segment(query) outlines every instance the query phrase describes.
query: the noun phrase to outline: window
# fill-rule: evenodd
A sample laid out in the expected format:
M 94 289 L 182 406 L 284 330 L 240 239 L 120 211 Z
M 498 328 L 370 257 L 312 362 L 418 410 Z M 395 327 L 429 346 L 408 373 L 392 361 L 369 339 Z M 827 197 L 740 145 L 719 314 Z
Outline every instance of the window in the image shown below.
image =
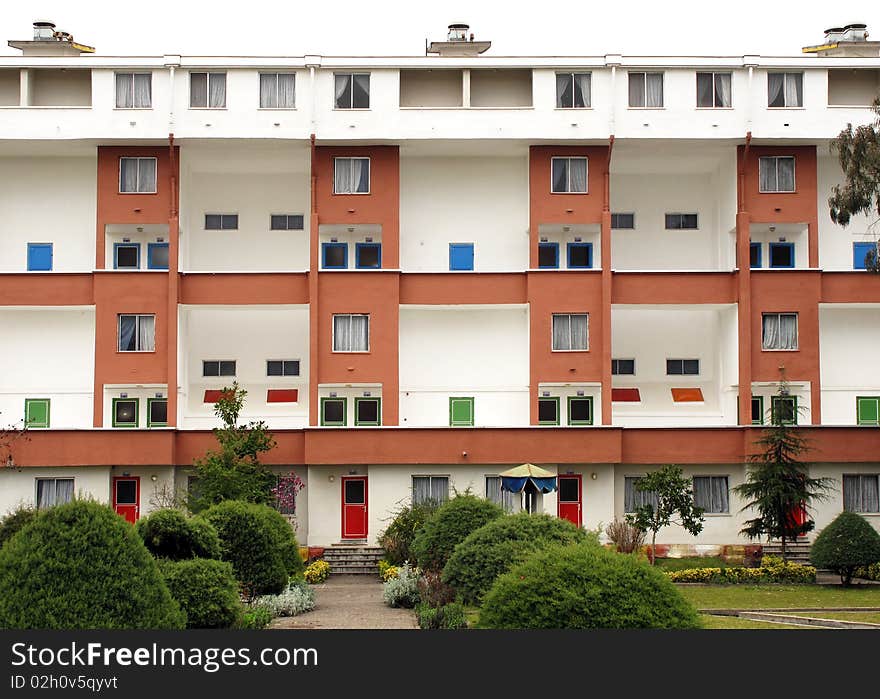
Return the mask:
M 500 476 L 486 476 L 485 481 L 486 499 L 502 507 L 508 513 L 515 513 L 521 509 L 521 495 L 502 489 L 502 482 Z
M 53 243 L 28 243 L 27 248 L 27 271 L 51 271 L 53 266 Z
M 761 243 L 753 242 L 750 245 L 750 268 L 761 268 L 762 264 L 762 247 Z
M 147 401 L 148 406 L 147 423 L 147 427 L 152 427 L 167 426 L 168 422 L 168 411 L 167 398 L 149 398 Z
M 260 108 L 287 109 L 295 108 L 295 73 L 260 73 Z
M 449 267 L 450 271 L 473 271 L 474 267 L 474 243 L 449 243 Z
M 728 108 L 732 107 L 731 92 L 732 73 L 696 72 L 697 108 Z
M 363 314 L 338 314 L 333 316 L 333 352 L 369 352 L 369 315 Z
M 880 477 L 876 474 L 863 474 L 853 475 L 843 474 L 843 498 L 845 511 L 863 513 L 880 513 Z
M 751 399 L 751 424 L 756 425 L 761 425 L 764 421 L 764 401 L 763 396 L 753 396 Z
M 634 213 L 611 213 L 611 229 L 634 229 Z
M 36 508 L 42 509 L 70 502 L 72 499 L 74 491 L 74 478 L 36 478 Z
M 790 108 L 803 106 L 803 73 L 774 73 L 770 72 L 768 76 L 768 108 Z
M 321 426 L 345 426 L 347 414 L 347 398 L 328 397 L 320 399 Z
M 853 243 L 853 269 L 858 270 L 874 269 L 877 265 L 878 259 L 878 248 L 876 242 L 862 243 Z
M 449 402 L 450 422 L 450 426 L 474 426 L 474 397 L 450 397 Z
M 114 269 L 134 269 L 136 270 L 140 268 L 140 244 L 136 243 L 114 243 Z
M 361 269 L 377 269 L 381 268 L 381 244 L 377 243 L 355 243 L 355 258 L 356 268 Z
M 267 376 L 300 376 L 300 360 L 267 360 Z
M 572 426 L 583 425 L 593 425 L 593 397 L 574 397 L 570 396 L 567 401 L 568 405 L 568 425 Z
M 236 360 L 203 360 L 203 377 L 236 376 Z
M 342 157 L 334 159 L 334 194 L 370 194 L 370 158 L 360 157 Z
M 112 399 L 112 426 L 115 428 L 138 428 L 139 399 L 119 398 Z
M 795 192 L 795 158 L 791 156 L 767 156 L 759 158 L 759 191 L 763 193 L 782 192 Z
M 794 243 L 780 243 L 769 243 L 769 268 L 794 268 L 795 264 L 795 250 Z
M 585 243 L 575 242 L 567 244 L 567 265 L 569 269 L 588 269 L 593 267 L 593 247 L 592 243 Z
M 556 108 L 589 108 L 591 104 L 591 73 L 556 73 Z
M 157 157 L 120 157 L 119 193 L 157 193 Z
M 663 108 L 663 73 L 629 72 L 629 108 Z
M 116 73 L 116 108 L 125 109 L 142 109 L 151 108 L 151 73 Z
M 334 243 L 322 243 L 321 247 L 322 253 L 322 267 L 325 269 L 347 269 L 348 264 L 347 259 L 348 245 L 345 243 Z
M 762 350 L 798 350 L 798 330 L 797 323 L 798 317 L 796 313 L 762 313 Z
M 584 157 L 552 157 L 551 162 L 551 193 L 588 193 L 588 159 Z
M 667 213 L 665 216 L 665 229 L 670 230 L 692 230 L 698 228 L 698 213 Z
M 538 425 L 559 425 L 559 419 L 560 397 L 542 397 L 538 399 Z
M 46 398 L 42 399 L 25 399 L 25 426 L 27 429 L 38 428 L 50 428 L 50 399 Z
M 190 108 L 226 108 L 226 72 L 193 72 L 189 75 L 191 80 L 190 89 Z
M 693 481 L 693 487 L 694 505 L 703 509 L 705 513 L 716 514 L 724 514 L 729 513 L 729 489 L 727 476 L 694 476 Z
M 368 109 L 370 105 L 370 74 L 336 73 L 335 78 L 335 109 Z
M 626 513 L 634 513 L 636 509 L 648 504 L 657 507 L 657 497 L 655 491 L 641 491 L 636 486 L 642 477 L 625 477 L 624 482 L 624 509 Z
M 449 484 L 449 480 L 448 476 L 412 476 L 412 501 L 413 505 L 425 504 L 430 502 L 441 503 L 448 501 Z
M 797 400 L 797 396 L 773 396 L 771 403 L 771 415 L 773 424 L 796 425 L 798 415 Z
M 370 397 L 355 397 L 355 426 L 377 426 L 381 425 L 381 399 Z
M 270 230 L 304 230 L 304 214 L 272 214 L 270 217 Z
M 588 351 L 588 314 L 552 314 L 552 351 Z
M 666 375 L 699 375 L 700 371 L 700 359 L 683 359 L 674 358 L 666 360 Z
M 118 319 L 118 352 L 155 352 L 155 315 L 139 315 L 119 314 Z
M 635 375 L 635 359 L 611 359 L 611 365 L 612 375 Z
M 169 270 L 169 243 L 148 243 L 147 247 L 148 255 L 148 269 L 155 270 Z
M 559 243 L 554 243 L 547 242 L 538 244 L 538 268 L 559 268 Z
M 237 230 L 239 222 L 238 214 L 205 214 L 204 230 Z
M 857 425 L 863 425 L 880 426 L 880 397 L 857 397 Z

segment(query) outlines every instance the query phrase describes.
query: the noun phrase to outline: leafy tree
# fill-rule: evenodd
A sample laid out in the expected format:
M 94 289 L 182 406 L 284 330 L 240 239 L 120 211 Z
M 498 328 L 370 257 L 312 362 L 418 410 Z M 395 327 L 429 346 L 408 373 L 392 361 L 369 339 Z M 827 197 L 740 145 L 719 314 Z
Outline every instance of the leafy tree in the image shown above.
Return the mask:
M 268 504 L 274 501 L 273 488 L 276 484 L 275 475 L 259 462 L 260 454 L 270 451 L 276 444 L 263 421 L 252 421 L 242 425 L 238 424 L 241 411 L 247 392 L 234 382 L 232 387 L 224 387 L 214 409 L 215 415 L 221 419 L 223 426 L 212 430 L 220 446 L 219 451 L 210 451 L 203 457 L 194 461 L 197 488 L 190 496 L 188 505 L 192 511 L 197 512 L 226 500 L 238 500 L 255 503 Z
M 683 476 L 682 469 L 674 465 L 666 465 L 662 469 L 648 474 L 637 481 L 635 486 L 639 491 L 653 493 L 653 502 L 647 502 L 626 517 L 628 523 L 640 529 L 651 532 L 651 560 L 653 565 L 657 531 L 676 523 L 695 536 L 703 529 L 703 509 L 695 506 L 691 480 Z
M 857 569 L 880 562 L 880 534 L 861 516 L 852 512 L 843 512 L 820 532 L 811 548 L 811 563 L 817 567 L 829 569 L 838 574 L 844 586 L 849 586 Z
M 832 151 L 836 151 L 845 177 L 843 185 L 835 185 L 832 189 L 832 195 L 828 201 L 831 219 L 842 226 L 847 226 L 853 215 L 863 214 L 870 215 L 880 215 L 880 97 L 873 103 L 873 110 L 877 117 L 872 124 L 861 125 L 855 128 L 850 123 L 831 143 Z M 880 263 L 876 248 L 871 251 L 866 259 L 866 268 L 880 273 Z M 880 219 L 874 218 L 870 226 L 874 226 Z

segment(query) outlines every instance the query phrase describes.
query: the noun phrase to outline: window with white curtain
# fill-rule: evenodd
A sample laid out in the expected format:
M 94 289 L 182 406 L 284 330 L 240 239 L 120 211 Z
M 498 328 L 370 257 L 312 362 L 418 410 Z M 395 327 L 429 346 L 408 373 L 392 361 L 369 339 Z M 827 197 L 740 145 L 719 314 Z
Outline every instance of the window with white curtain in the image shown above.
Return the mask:
M 591 108 L 591 73 L 556 73 L 556 108 Z
M 116 107 L 122 109 L 140 109 L 151 108 L 151 73 L 116 73 Z
M 58 505 L 67 503 L 72 500 L 74 492 L 74 478 L 36 478 L 36 508 L 43 509 Z
M 190 108 L 226 108 L 226 72 L 190 72 Z
M 449 494 L 449 476 L 412 476 L 412 505 L 426 504 L 431 502 L 440 504 L 447 501 Z
M 798 350 L 798 313 L 762 313 L 762 350 Z
M 521 510 L 521 495 L 517 493 L 513 493 L 502 489 L 500 476 L 486 476 L 485 481 L 485 487 L 486 499 L 500 506 L 508 513 L 515 513 Z
M 696 72 L 697 108 L 730 108 L 732 104 L 731 85 L 732 73 Z
M 552 157 L 551 162 L 551 193 L 587 193 L 588 158 L 584 157 Z
M 334 101 L 336 109 L 368 109 L 370 105 L 370 74 L 346 73 L 336 73 L 334 77 Z
M 334 352 L 369 352 L 369 315 L 363 314 L 334 314 L 333 319 L 333 338 L 332 343 Z
M 795 158 L 791 156 L 765 156 L 759 158 L 759 192 L 795 192 Z
M 295 109 L 295 73 L 260 73 L 259 77 L 260 85 L 260 108 L 277 109 Z
M 861 513 L 880 513 L 880 474 L 843 474 L 843 502 L 845 511 Z
M 157 193 L 157 157 L 120 157 L 119 193 Z
M 660 108 L 664 107 L 663 94 L 663 72 L 630 72 L 628 76 L 629 82 L 629 108 Z
M 149 315 L 119 314 L 118 319 L 118 352 L 155 352 L 155 315 Z
M 768 77 L 768 108 L 790 108 L 803 106 L 803 73 L 793 73 L 769 72 Z
M 575 351 L 588 350 L 588 314 L 552 314 L 552 351 Z
M 334 159 L 334 194 L 370 194 L 370 158 L 364 157 L 343 157 Z
M 631 477 L 627 476 L 624 480 L 624 511 L 627 513 L 633 513 L 639 508 L 647 504 L 657 507 L 657 497 L 656 492 L 639 490 L 636 485 L 643 477 Z
M 705 513 L 716 514 L 729 513 L 729 491 L 728 476 L 694 476 L 693 484 L 694 505 L 703 509 Z

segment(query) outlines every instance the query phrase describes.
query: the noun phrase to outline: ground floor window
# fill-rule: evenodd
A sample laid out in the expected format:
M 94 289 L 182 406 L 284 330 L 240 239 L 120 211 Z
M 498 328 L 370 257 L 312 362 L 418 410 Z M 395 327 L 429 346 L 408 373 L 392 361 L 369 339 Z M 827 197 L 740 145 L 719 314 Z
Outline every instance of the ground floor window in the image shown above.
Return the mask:
M 486 498 L 490 501 L 502 507 L 506 512 L 511 513 L 518 512 L 521 508 L 521 499 L 520 494 L 510 492 L 506 490 L 502 490 L 500 476 L 486 476 L 485 483 Z
M 880 474 L 859 474 L 851 475 L 843 474 L 843 502 L 845 511 L 863 513 L 880 513 Z
M 714 514 L 729 513 L 729 489 L 727 476 L 695 476 L 693 480 L 694 505 L 703 508 L 704 512 Z
M 448 501 L 449 481 L 448 476 L 412 476 L 412 501 L 413 505 L 425 504 L 430 502 L 442 503 Z
M 74 478 L 36 478 L 36 504 L 37 508 L 42 509 L 70 502 L 73 496 L 74 490 Z
M 650 504 L 656 507 L 657 503 L 656 493 L 652 491 L 641 491 L 635 486 L 642 477 L 625 477 L 624 500 L 624 506 L 625 512 L 630 513 L 634 512 L 639 508 L 647 504 Z

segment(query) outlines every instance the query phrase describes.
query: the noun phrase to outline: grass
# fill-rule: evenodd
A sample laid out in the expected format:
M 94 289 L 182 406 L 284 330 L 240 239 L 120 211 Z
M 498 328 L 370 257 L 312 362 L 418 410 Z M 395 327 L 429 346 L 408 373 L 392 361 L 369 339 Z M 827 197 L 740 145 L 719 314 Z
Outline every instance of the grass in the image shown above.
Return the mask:
M 719 629 L 794 629 L 811 628 L 805 627 L 749 620 L 730 616 L 719 616 L 703 614 L 701 617 L 701 622 L 704 628 L 712 630 Z
M 837 586 L 803 585 L 768 585 L 728 585 L 684 586 L 678 587 L 684 596 L 699 609 L 751 609 L 825 607 L 880 607 L 880 586 L 876 585 L 847 589 Z
M 856 612 L 850 611 L 846 612 L 834 611 L 836 612 L 824 611 L 819 611 L 815 612 L 801 612 L 794 615 L 800 617 L 822 618 L 846 621 L 855 621 L 880 624 L 880 612 Z
M 734 564 L 726 563 L 721 557 L 685 557 L 681 558 L 656 558 L 656 568 L 666 571 L 675 571 L 698 568 L 716 568 L 741 567 Z

